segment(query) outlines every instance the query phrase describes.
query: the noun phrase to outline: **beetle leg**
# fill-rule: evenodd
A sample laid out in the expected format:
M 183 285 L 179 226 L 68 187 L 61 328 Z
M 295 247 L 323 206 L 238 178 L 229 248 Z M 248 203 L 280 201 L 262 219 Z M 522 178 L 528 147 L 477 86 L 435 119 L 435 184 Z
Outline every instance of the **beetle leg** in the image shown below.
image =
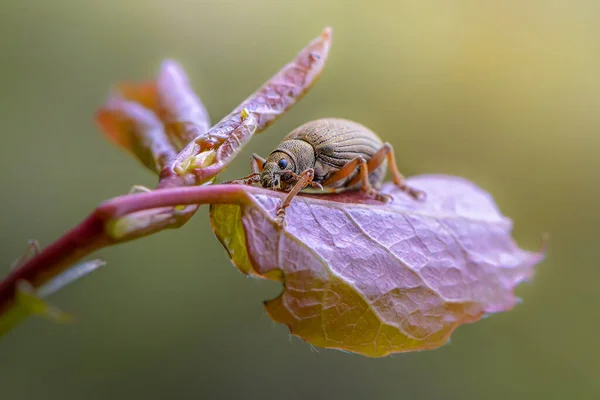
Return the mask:
M 311 184 L 314 176 L 314 169 L 307 169 L 300 174 L 299 179 L 290 191 L 279 208 L 276 213 L 276 223 L 281 227 L 283 227 L 285 223 L 286 208 L 288 208 L 293 198 L 303 189 L 307 186 Z
M 322 183 L 326 186 L 328 186 L 333 183 L 349 177 L 359 168 L 359 172 L 346 186 L 350 186 L 362 180 L 362 190 L 366 192 L 370 196 L 374 197 L 378 200 L 383 201 L 389 201 L 391 196 L 382 194 L 373 188 L 369 181 L 368 175 L 369 173 L 369 165 L 363 157 L 359 156 L 347 163 Z
M 389 143 L 385 143 L 372 157 L 367 164 L 368 170 L 373 171 L 379 167 L 383 162 L 387 158 L 389 168 L 392 175 L 392 179 L 394 183 L 398 188 L 412 197 L 416 200 L 424 199 L 426 195 L 425 192 L 409 187 L 411 186 L 406 185 L 404 176 L 400 173 L 396 165 L 394 152 L 392 147 Z M 358 182 L 357 176 L 348 183 L 349 186 Z
M 333 183 L 349 177 L 353 173 L 362 165 L 367 165 L 363 157 L 359 156 L 350 161 L 323 182 L 324 186 L 328 186 Z M 368 172 L 365 167 L 353 180 L 355 183 L 362 179 L 363 181 L 363 189 L 368 191 L 368 178 L 366 183 L 363 176 L 366 171 L 368 177 Z

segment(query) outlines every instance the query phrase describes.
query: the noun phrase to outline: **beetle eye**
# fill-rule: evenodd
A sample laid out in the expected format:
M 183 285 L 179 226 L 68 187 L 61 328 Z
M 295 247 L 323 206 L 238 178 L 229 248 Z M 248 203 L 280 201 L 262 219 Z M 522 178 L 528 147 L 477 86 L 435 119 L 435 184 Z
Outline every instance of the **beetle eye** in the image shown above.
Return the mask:
M 265 161 L 262 166 L 263 170 L 264 169 L 267 163 L 266 161 Z
M 280 159 L 278 163 L 279 168 L 281 169 L 285 169 L 288 165 L 288 161 L 285 159 Z

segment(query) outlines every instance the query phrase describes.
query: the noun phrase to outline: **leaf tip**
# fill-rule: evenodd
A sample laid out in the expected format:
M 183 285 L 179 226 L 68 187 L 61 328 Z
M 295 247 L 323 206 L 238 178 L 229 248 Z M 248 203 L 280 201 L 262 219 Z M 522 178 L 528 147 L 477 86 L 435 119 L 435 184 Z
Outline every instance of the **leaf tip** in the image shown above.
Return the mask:
M 24 312 L 30 315 L 38 315 L 47 318 L 56 323 L 73 323 L 76 319 L 71 315 L 62 311 L 57 308 L 50 305 L 43 301 L 34 288 L 29 282 L 22 280 L 17 283 L 17 289 L 16 306 L 22 308 Z
M 183 67 L 180 63 L 175 60 L 171 59 L 167 59 L 161 62 L 158 81 L 160 82 L 166 77 L 179 80 L 183 82 L 187 85 L 188 83 L 188 79 Z
M 76 265 L 50 280 L 37 289 L 36 294 L 41 298 L 47 297 L 55 293 L 75 281 L 103 266 L 106 265 L 106 261 L 99 259 L 95 259 L 83 262 Z

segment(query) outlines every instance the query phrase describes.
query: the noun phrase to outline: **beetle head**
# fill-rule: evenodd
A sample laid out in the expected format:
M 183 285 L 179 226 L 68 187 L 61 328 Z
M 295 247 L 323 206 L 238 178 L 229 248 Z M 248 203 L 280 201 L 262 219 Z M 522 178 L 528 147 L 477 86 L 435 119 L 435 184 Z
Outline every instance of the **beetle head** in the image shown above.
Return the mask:
M 263 166 L 263 170 L 260 177 L 260 182 L 262 187 L 267 188 L 284 190 L 289 186 L 292 175 L 290 174 L 286 174 L 285 171 L 295 172 L 295 164 L 292 158 L 287 154 L 281 151 L 273 151 L 267 158 Z

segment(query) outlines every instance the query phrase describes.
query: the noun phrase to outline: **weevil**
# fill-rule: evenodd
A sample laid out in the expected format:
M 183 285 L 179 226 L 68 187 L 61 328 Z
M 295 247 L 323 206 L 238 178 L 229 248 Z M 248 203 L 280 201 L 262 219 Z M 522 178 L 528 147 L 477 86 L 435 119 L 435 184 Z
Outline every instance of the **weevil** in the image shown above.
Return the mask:
M 359 123 L 344 119 L 326 118 L 309 122 L 293 130 L 281 142 L 265 159 L 256 154 L 251 155 L 251 175 L 227 183 L 248 184 L 258 183 L 265 188 L 287 192 L 289 193 L 277 211 L 277 223 L 283 226 L 287 209 L 294 197 L 303 189 L 310 186 L 328 193 L 361 189 L 379 200 L 390 201 L 390 196 L 379 193 L 388 166 L 395 185 L 414 199 L 419 200 L 425 198 L 425 193 L 406 185 L 404 177 L 397 168 L 393 149 L 389 143 L 383 141 L 372 131 Z

